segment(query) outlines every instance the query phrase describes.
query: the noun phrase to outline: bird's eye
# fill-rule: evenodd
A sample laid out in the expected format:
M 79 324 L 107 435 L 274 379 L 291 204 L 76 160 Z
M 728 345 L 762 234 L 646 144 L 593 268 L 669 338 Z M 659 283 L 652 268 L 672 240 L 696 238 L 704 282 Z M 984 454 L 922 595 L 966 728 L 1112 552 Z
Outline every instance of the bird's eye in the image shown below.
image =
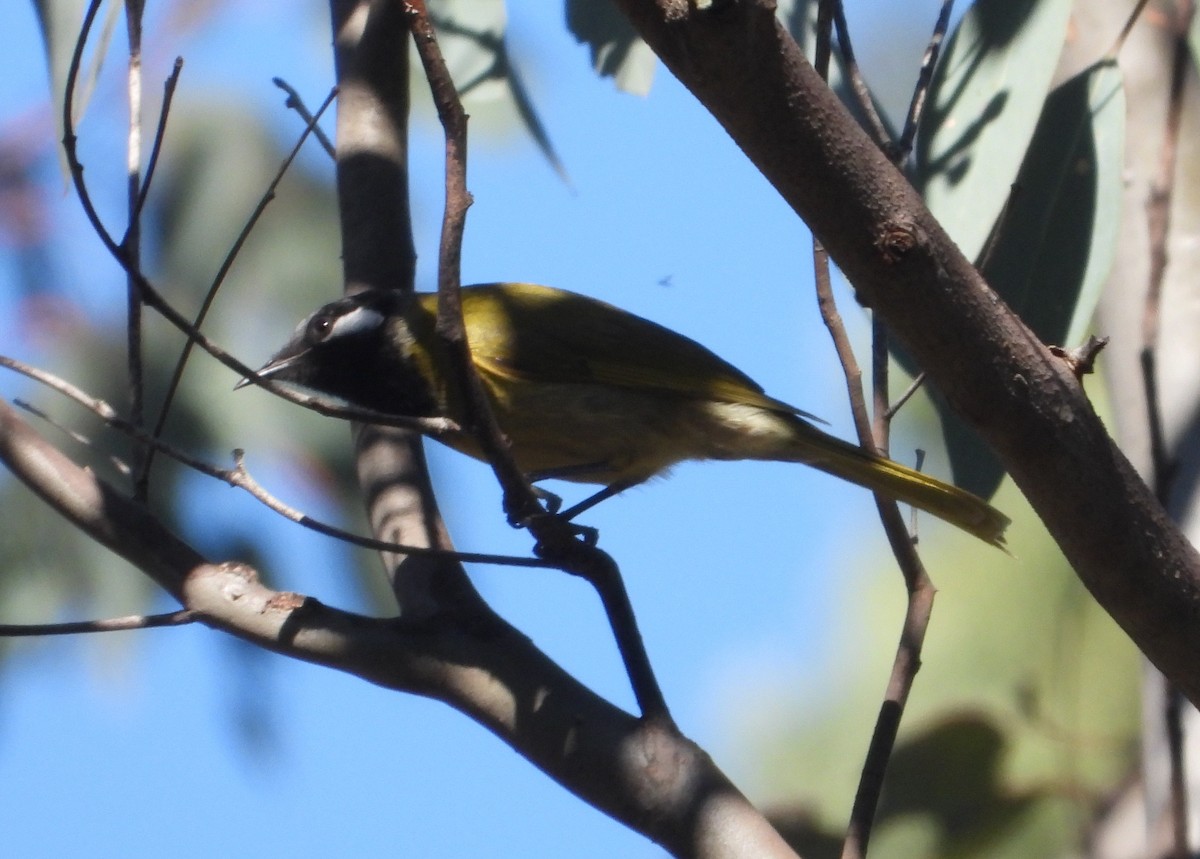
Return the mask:
M 306 334 L 306 338 L 312 343 L 317 343 L 321 342 L 327 338 L 333 329 L 334 325 L 334 319 L 328 314 L 323 313 L 315 316 L 309 322 Z

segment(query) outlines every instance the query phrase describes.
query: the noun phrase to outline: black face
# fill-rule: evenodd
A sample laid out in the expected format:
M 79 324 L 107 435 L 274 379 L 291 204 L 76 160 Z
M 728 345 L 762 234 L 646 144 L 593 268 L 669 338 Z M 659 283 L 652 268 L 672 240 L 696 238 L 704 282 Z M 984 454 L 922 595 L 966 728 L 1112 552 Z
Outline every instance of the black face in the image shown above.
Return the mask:
M 407 354 L 397 336 L 406 324 L 403 314 L 408 302 L 396 291 L 372 290 L 345 297 L 322 307 L 301 324 L 292 338 L 258 373 L 262 377 L 335 397 L 356 406 L 389 414 L 412 416 L 429 416 L 435 414 L 431 380 L 424 379 Z

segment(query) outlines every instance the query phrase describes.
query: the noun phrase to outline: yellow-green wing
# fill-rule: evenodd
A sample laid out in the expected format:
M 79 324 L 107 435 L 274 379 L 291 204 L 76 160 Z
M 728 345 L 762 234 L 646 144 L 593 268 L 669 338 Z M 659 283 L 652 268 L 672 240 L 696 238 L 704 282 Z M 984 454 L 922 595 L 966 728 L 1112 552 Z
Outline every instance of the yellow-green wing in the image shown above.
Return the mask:
M 750 405 L 797 414 L 805 413 L 766 395 L 757 383 L 706 348 L 676 332 L 598 300 L 553 288 L 529 284 L 491 284 L 463 288 L 462 297 L 473 358 L 482 371 L 502 377 L 532 381 L 604 384 Z

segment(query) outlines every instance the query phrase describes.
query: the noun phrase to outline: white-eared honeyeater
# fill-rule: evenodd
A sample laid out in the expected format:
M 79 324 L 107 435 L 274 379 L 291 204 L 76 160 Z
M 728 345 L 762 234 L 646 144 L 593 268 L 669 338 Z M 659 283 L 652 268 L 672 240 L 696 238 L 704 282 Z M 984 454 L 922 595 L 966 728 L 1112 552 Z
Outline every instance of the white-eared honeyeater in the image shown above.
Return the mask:
M 614 493 L 661 473 L 680 461 L 749 459 L 800 462 L 931 513 L 999 547 L 1009 519 L 973 494 L 837 439 L 813 426 L 804 412 L 769 396 L 749 377 L 701 345 L 669 329 L 592 298 L 534 284 L 502 283 L 465 287 L 462 291 L 463 312 L 473 361 L 518 464 L 533 480 L 549 477 L 604 485 Z M 327 304 L 302 323 L 293 337 L 257 374 L 262 377 L 331 395 L 355 406 L 393 415 L 449 418 L 461 424 L 464 410 L 450 375 L 450 360 L 435 330 L 436 295 L 370 289 Z M 480 450 L 465 432 L 438 438 L 457 450 L 479 458 Z

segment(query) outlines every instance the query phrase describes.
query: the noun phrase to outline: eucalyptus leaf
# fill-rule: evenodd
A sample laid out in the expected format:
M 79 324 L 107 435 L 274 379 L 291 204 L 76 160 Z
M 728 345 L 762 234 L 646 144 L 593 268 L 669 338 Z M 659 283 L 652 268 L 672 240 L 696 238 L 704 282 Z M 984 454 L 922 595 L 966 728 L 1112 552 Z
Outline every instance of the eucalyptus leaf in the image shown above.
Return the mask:
M 507 18 L 504 0 L 436 0 L 430 3 L 431 12 L 439 37 L 439 42 L 449 70 L 468 111 L 487 104 L 508 103 L 552 167 L 566 181 L 566 172 L 517 67 L 512 63 L 506 38 Z
M 629 22 L 612 3 L 592 0 L 566 0 L 566 21 L 568 29 L 578 41 L 588 46 L 593 69 L 602 77 L 612 77 L 620 89 L 631 94 L 644 96 L 649 93 L 658 59 L 637 34 Z
M 968 258 L 976 259 L 1005 203 L 1040 114 L 1065 39 L 1071 0 L 979 0 L 968 10 L 949 41 L 931 85 L 921 138 L 916 151 L 914 183 L 932 210 Z
M 1118 236 L 1121 201 L 1125 104 L 1121 72 L 1114 61 L 1097 64 L 1056 87 L 1048 99 L 1014 187 L 1013 199 L 996 231 L 996 238 L 982 269 L 985 278 L 1045 343 L 1074 347 L 1085 335 L 1111 265 Z
M 1061 84 L 1049 95 L 1013 187 L 1010 203 L 994 226 L 993 235 L 981 272 L 989 283 L 1046 344 L 1074 347 L 1084 338 L 1111 266 L 1117 243 L 1121 208 L 1125 105 L 1121 72 L 1114 61 L 1101 62 Z M 970 429 L 939 402 L 956 483 L 980 495 L 991 495 L 1004 475 L 998 460 Z

